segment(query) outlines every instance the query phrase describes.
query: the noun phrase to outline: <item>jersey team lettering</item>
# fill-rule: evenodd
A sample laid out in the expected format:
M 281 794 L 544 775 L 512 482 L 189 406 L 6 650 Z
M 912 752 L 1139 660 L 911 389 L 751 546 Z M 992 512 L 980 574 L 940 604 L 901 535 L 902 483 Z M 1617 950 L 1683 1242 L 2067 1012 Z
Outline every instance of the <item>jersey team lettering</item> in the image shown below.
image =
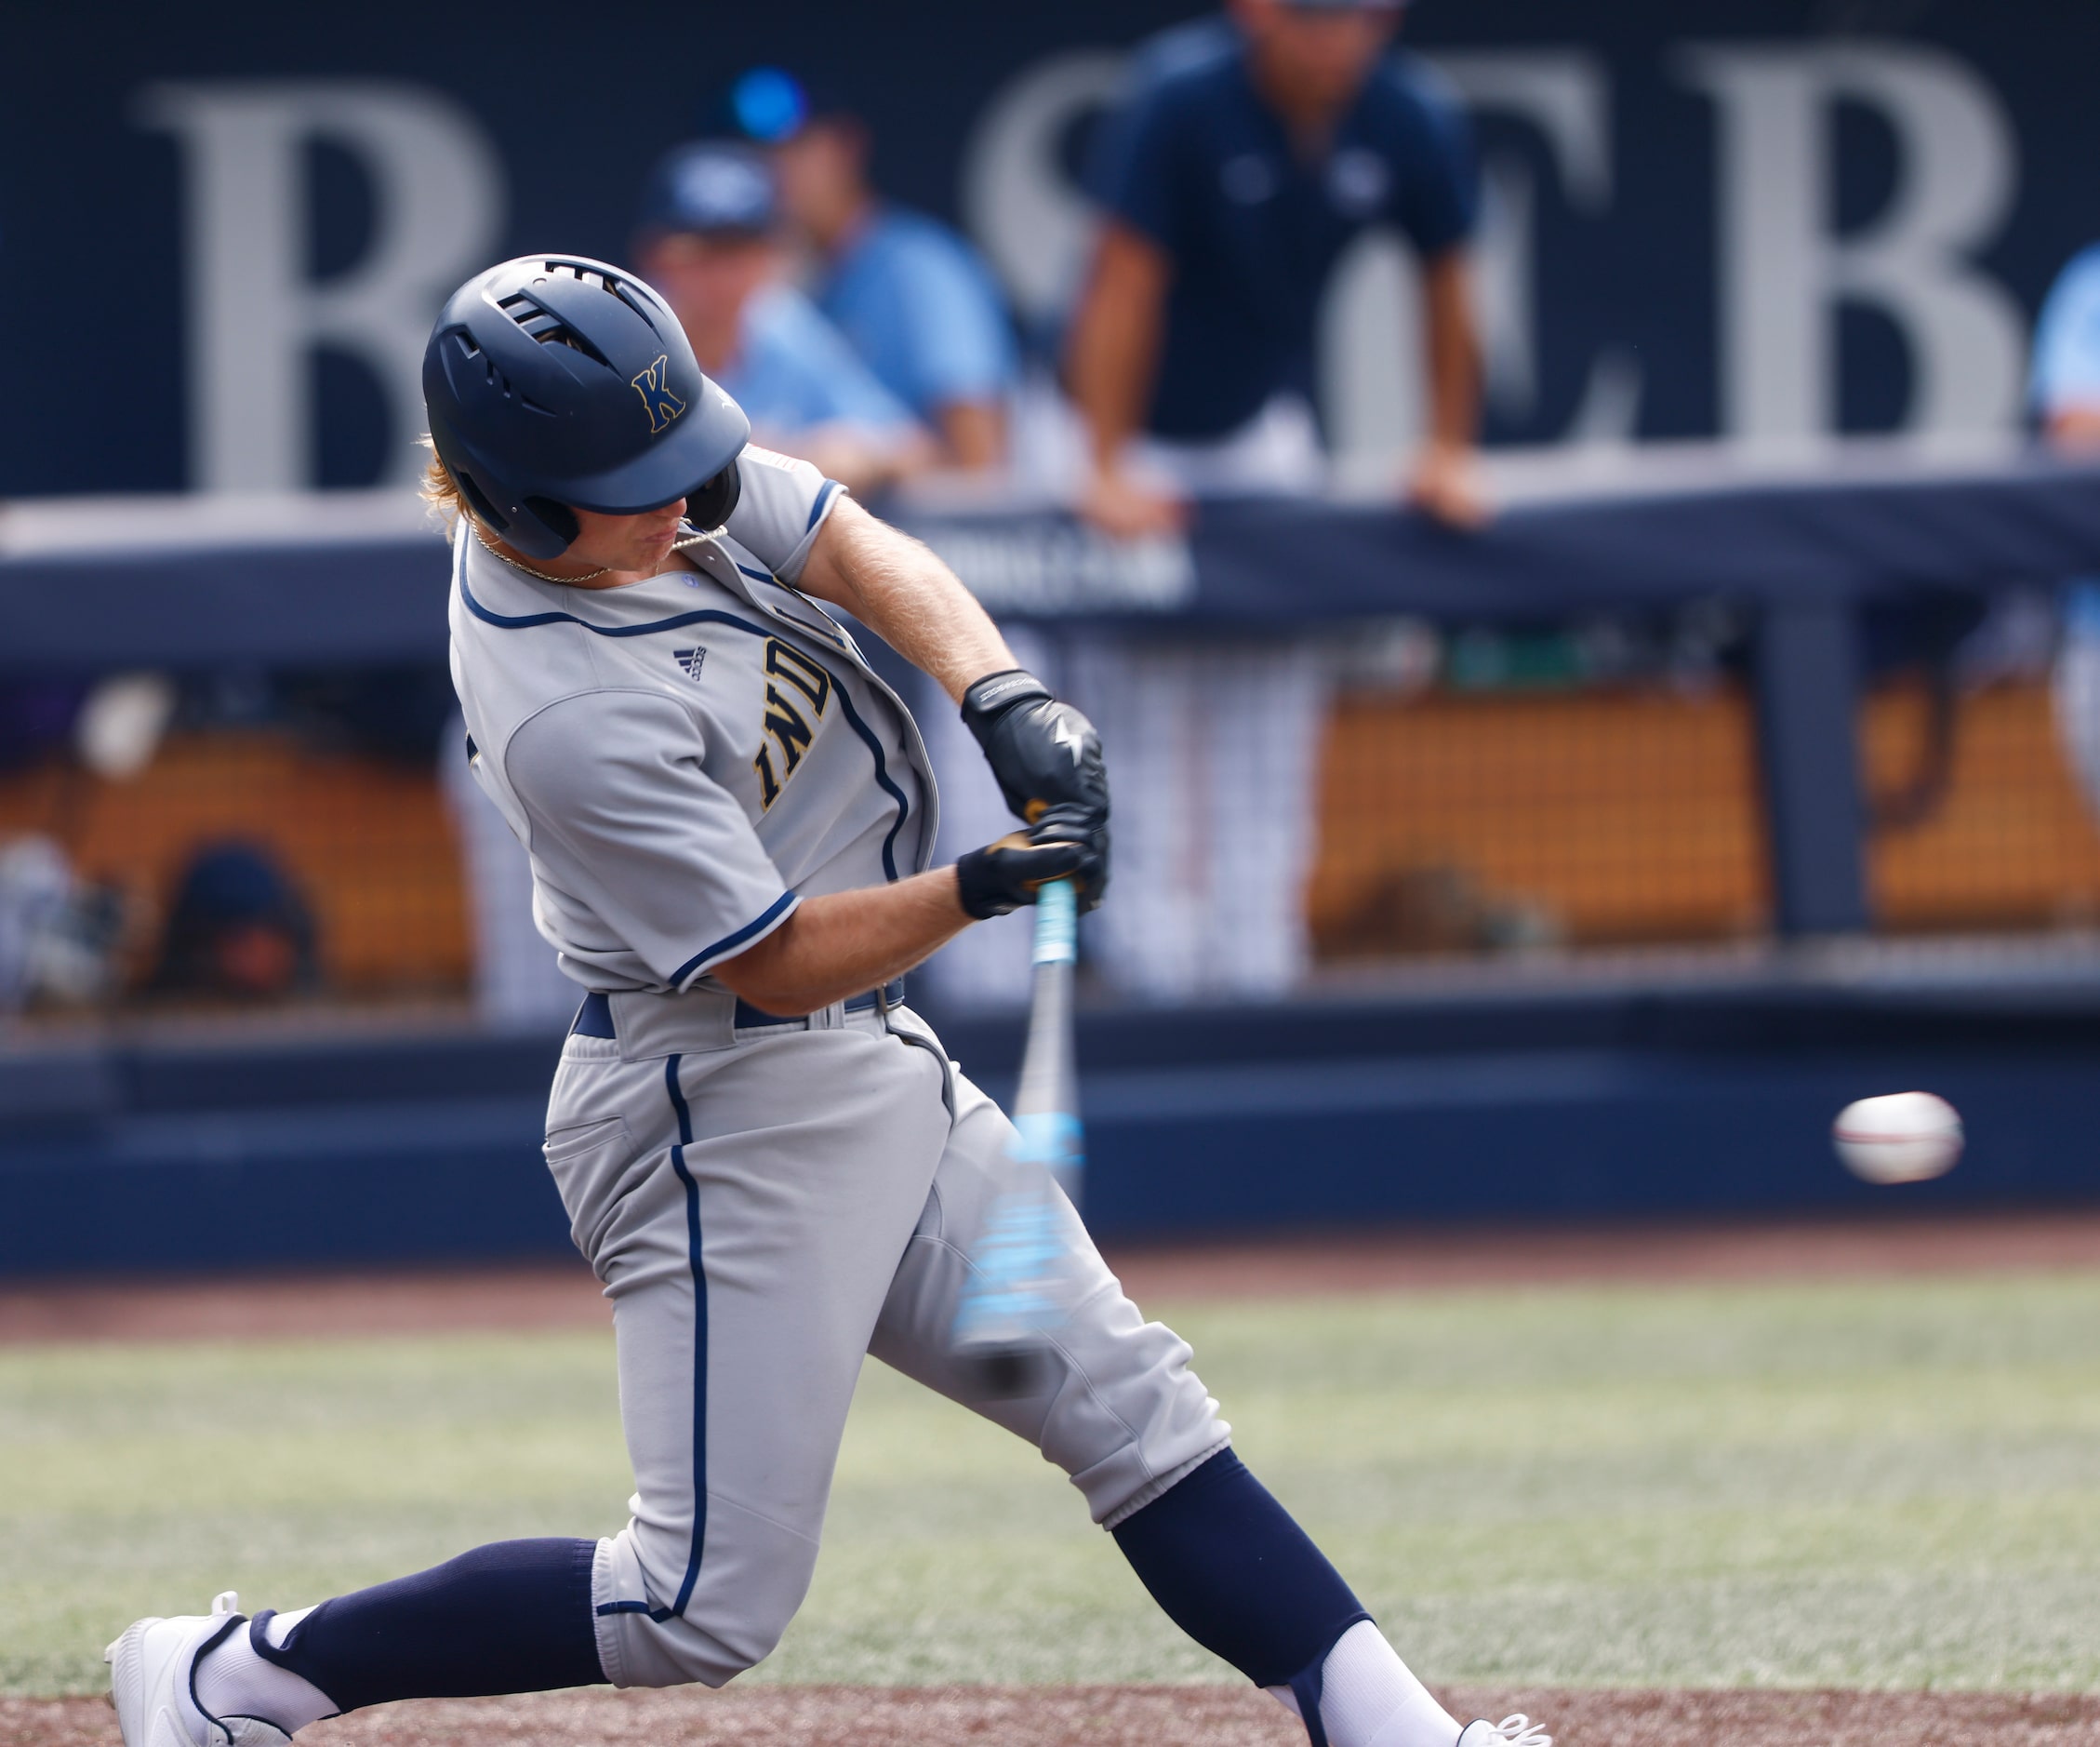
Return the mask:
M 764 648 L 764 666 L 767 675 L 763 731 L 778 748 L 781 767 L 776 772 L 773 745 L 762 744 L 752 767 L 760 780 L 762 810 L 769 810 L 797 769 L 815 735 L 812 724 L 798 703 L 772 681 L 777 678 L 800 694 L 814 719 L 821 721 L 831 698 L 832 679 L 825 668 L 781 640 L 769 637 Z

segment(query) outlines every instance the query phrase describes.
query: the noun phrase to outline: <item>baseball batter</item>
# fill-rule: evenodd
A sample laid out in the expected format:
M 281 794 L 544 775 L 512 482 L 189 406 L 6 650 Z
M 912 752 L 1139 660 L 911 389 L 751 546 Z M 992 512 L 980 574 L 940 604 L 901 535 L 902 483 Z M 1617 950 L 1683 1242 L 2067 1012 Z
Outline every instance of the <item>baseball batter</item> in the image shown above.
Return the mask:
M 110 1647 L 113 1696 L 127 1747 L 273 1747 L 316 1718 L 403 1698 L 727 1681 L 771 1651 L 810 1583 L 836 1451 L 863 1354 L 881 1359 L 1030 1441 L 1065 1472 L 1162 1606 L 1187 1632 L 1298 1712 L 1315 1747 L 1546 1747 L 1522 1718 L 1459 1728 L 1387 1645 L 1342 1579 L 1239 1460 L 1182 1340 L 1138 1314 L 1070 1215 L 1063 1332 L 1032 1395 L 982 1400 L 954 1350 L 955 1313 L 986 1209 L 1017 1183 L 1007 1121 L 904 1005 L 897 979 L 974 920 L 1030 904 L 1043 881 L 1070 875 L 1089 905 L 1108 884 L 1108 798 L 1093 728 L 1015 665 L 994 627 L 936 558 L 860 510 L 810 467 L 751 447 L 740 410 L 701 374 L 671 313 L 646 285 L 597 261 L 536 257 L 497 266 L 457 292 L 432 333 L 424 371 L 438 489 L 459 505 L 450 605 L 453 662 L 474 774 L 530 854 L 538 924 L 585 994 L 552 1090 L 545 1151 L 581 1249 L 612 1300 L 634 1494 L 618 1534 L 484 1545 L 433 1569 L 296 1610 L 140 1620 Z M 878 631 L 956 699 L 1027 830 L 934 869 L 935 798 L 918 730 L 828 607 Z

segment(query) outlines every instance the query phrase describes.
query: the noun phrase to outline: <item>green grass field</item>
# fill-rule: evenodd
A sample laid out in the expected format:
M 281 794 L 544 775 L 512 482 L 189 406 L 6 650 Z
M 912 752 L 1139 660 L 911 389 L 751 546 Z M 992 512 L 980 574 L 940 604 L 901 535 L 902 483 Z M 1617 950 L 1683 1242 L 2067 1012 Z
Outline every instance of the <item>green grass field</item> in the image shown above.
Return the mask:
M 1322 1541 L 1419 1671 L 1439 1681 L 1654 1686 L 1767 1685 L 2051 1688 L 2100 1687 L 2100 1278 L 2043 1276 L 1690 1288 L 1638 1287 L 1165 1306 L 1229 1413 L 1241 1451 Z M 216 1588 L 285 1608 L 430 1563 L 487 1538 L 617 1529 L 627 1488 L 608 1336 L 446 1336 L 332 1343 L 0 1350 L 0 1694 L 53 1694 L 99 1688 L 100 1646 L 137 1613 L 201 1610 Z M 871 1367 L 849 1430 L 816 1589 L 763 1680 L 879 1682 L 1236 1679 L 1163 1624 L 1062 1478 L 1003 1434 Z

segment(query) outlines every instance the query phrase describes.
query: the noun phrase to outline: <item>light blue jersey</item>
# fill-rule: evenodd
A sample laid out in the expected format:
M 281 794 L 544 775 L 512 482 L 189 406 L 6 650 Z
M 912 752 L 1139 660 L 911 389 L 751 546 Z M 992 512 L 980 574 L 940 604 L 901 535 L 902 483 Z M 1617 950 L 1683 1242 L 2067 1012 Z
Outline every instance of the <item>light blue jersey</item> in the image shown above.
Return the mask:
M 2049 293 L 2037 326 L 2031 368 L 2030 395 L 2036 409 L 2043 418 L 2080 405 L 2100 409 L 2100 244 L 2084 249 L 2064 269 Z
M 911 410 L 878 380 L 843 336 L 803 294 L 788 286 L 773 286 L 754 296 L 744 309 L 738 355 L 715 380 L 744 408 L 755 430 L 778 442 L 817 427 L 845 425 L 871 435 L 899 435 L 914 426 Z
M 2031 365 L 2030 399 L 2037 413 L 2045 421 L 2056 414 L 2081 407 L 2100 412 L 2100 244 L 2086 247 L 2064 268 L 2047 297 L 2036 330 Z M 2064 607 L 2067 629 L 2080 638 L 2100 638 L 2100 581 L 2083 578 L 2067 588 Z
M 1002 400 L 1016 379 L 1015 343 L 995 285 L 982 261 L 960 236 L 924 215 L 886 207 L 876 210 L 816 288 L 818 305 L 884 386 L 930 424 L 945 404 Z

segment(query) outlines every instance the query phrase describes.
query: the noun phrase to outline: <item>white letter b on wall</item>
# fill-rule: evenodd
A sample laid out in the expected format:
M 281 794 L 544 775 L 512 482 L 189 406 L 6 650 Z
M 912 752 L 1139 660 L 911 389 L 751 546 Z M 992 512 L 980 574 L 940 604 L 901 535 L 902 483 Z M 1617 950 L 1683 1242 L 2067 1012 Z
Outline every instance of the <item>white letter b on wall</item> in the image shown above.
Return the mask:
M 324 341 L 354 355 L 373 371 L 388 405 L 387 480 L 407 480 L 420 472 L 420 360 L 430 327 L 445 295 L 472 270 L 486 264 L 504 220 L 503 172 L 480 126 L 448 97 L 414 86 L 373 81 L 317 80 L 157 85 L 143 94 L 137 119 L 176 133 L 185 149 L 190 484 L 207 490 L 301 488 L 314 483 L 313 347 Z M 352 153 L 370 179 L 375 197 L 373 237 L 366 254 L 343 274 L 318 284 L 307 279 L 303 147 L 322 138 Z

